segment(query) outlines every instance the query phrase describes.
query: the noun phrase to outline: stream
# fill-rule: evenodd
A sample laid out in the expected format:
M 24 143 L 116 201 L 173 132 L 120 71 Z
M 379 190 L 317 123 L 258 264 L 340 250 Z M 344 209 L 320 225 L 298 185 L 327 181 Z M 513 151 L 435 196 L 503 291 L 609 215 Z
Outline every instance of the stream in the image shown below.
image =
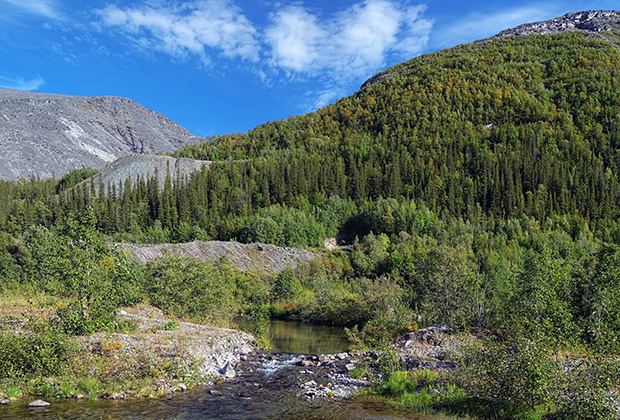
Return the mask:
M 272 419 L 308 420 L 313 419 L 338 420 L 369 419 L 412 419 L 429 420 L 441 418 L 432 415 L 414 414 L 395 410 L 384 403 L 368 396 L 357 397 L 351 400 L 336 401 L 329 399 L 309 400 L 300 395 L 300 377 L 310 374 L 310 369 L 295 365 L 300 359 L 296 353 L 311 354 L 326 354 L 343 352 L 348 346 L 347 336 L 341 328 L 277 321 L 273 321 L 270 330 L 275 353 L 258 355 L 246 363 L 246 368 L 238 372 L 236 378 L 208 387 L 200 387 L 162 399 L 117 401 L 109 400 L 84 401 L 70 400 L 49 400 L 51 407 L 43 409 L 29 409 L 25 407 L 27 401 L 22 400 L 0 407 L 0 419 L 48 419 L 61 420 L 84 419 L 138 419 L 143 420 L 176 419 L 180 420 L 209 419 L 253 420 Z

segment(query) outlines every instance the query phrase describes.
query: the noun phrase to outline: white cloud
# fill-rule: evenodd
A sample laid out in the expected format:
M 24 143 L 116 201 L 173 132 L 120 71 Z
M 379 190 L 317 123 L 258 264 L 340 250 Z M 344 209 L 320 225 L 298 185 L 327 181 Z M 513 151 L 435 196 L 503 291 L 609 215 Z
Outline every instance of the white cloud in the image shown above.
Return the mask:
M 269 62 L 273 70 L 283 70 L 291 77 L 319 76 L 325 84 L 325 88 L 310 100 L 314 108 L 323 106 L 349 90 L 348 84 L 370 76 L 384 67 L 391 56 L 401 60 L 411 58 L 426 48 L 433 21 L 422 16 L 427 7 L 420 5 L 414 6 L 404 2 L 389 0 L 367 0 L 353 5 L 330 18 L 321 20 L 318 14 L 314 14 L 306 8 L 299 6 L 287 6 L 271 15 L 271 25 L 265 32 L 265 38 L 269 48 Z
M 478 12 L 470 14 L 459 21 L 447 27 L 437 31 L 439 35 L 434 41 L 433 46 L 437 48 L 450 47 L 455 45 L 489 37 L 495 35 L 503 30 L 515 27 L 525 23 L 529 23 L 554 18 L 560 13 L 558 7 L 544 4 L 538 4 L 535 6 L 527 6 L 489 13 Z
M 366 0 L 352 6 L 331 18 L 321 21 L 318 16 L 300 6 L 287 6 L 271 16 L 272 25 L 264 33 L 270 49 L 270 65 L 292 72 L 308 75 L 324 74 L 327 78 L 347 79 L 370 75 L 386 64 L 388 55 L 396 54 L 403 58 L 410 58 L 414 54 L 420 52 L 426 45 L 433 21 L 421 17 L 426 6 L 413 6 L 390 0 Z
M 265 27 L 255 26 L 231 0 L 196 0 L 185 2 L 178 0 L 142 0 L 146 2 L 130 6 L 110 5 L 96 11 L 100 27 L 107 30 L 111 29 L 130 40 L 137 49 L 145 52 L 158 51 L 180 58 L 197 57 L 204 63 L 213 62 L 219 56 L 243 61 L 252 66 L 248 71 L 256 75 L 264 84 L 271 85 L 283 74 L 291 81 L 301 81 L 315 77 L 315 84 L 323 87 L 308 100 L 308 108 L 320 107 L 349 92 L 353 83 L 359 84 L 389 63 L 411 58 L 425 49 L 434 21 L 423 16 L 427 6 L 411 4 L 412 0 L 361 0 L 335 14 L 323 16 L 318 8 L 307 8 L 302 3 L 288 4 L 276 3 Z
M 320 59 L 324 40 L 329 34 L 320 28 L 317 17 L 312 15 L 305 8 L 298 6 L 291 6 L 272 15 L 273 25 L 266 30 L 266 39 L 271 48 L 271 55 L 270 64 L 274 66 L 297 72 L 302 72 L 313 67 Z
M 38 89 L 44 84 L 44 80 L 39 76 L 31 80 L 26 80 L 20 77 L 11 78 L 0 75 L 0 87 L 9 89 L 24 90 L 29 91 Z
M 97 11 L 104 26 L 117 27 L 125 35 L 131 39 L 141 48 L 155 49 L 177 57 L 196 56 L 208 63 L 212 48 L 227 57 L 238 57 L 252 61 L 257 61 L 260 47 L 256 38 L 256 31 L 248 19 L 241 13 L 239 9 L 227 0 L 202 0 L 166 6 L 157 6 L 145 5 L 123 8 L 111 5 Z
M 0 4 L 4 4 L 10 11 L 28 14 L 41 16 L 54 19 L 61 19 L 62 15 L 56 0 L 0 0 Z

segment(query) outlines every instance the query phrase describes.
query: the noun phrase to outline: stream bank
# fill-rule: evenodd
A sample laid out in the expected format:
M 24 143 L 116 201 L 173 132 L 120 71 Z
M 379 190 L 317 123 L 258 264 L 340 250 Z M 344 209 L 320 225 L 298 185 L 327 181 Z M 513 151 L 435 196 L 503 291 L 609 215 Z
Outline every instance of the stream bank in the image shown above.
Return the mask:
M 247 333 L 170 320 L 158 309 L 147 305 L 118 312 L 119 318 L 133 321 L 137 329 L 129 333 L 100 333 L 80 338 L 82 347 L 92 362 L 93 375 L 102 374 L 101 366 L 114 366 L 116 370 L 107 374 L 125 374 L 131 370 L 158 369 L 151 372 L 152 380 L 134 389 L 120 388 L 97 391 L 98 401 L 88 401 L 92 396 L 66 395 L 59 399 L 53 394 L 22 399 L 0 407 L 0 419 L 27 418 L 47 419 L 110 418 L 162 419 L 167 418 L 190 419 L 207 418 L 257 419 L 264 418 L 328 419 L 379 418 L 384 419 L 414 418 L 411 413 L 401 413 L 368 395 L 352 398 L 355 394 L 371 385 L 369 379 L 360 376 L 358 368 L 376 356 L 371 353 L 341 351 L 331 354 L 285 353 L 260 353 L 253 343 L 253 337 Z M 334 328 L 276 321 L 272 330 L 274 342 L 284 349 L 308 347 L 308 342 L 322 342 L 335 352 L 349 346 L 342 341 L 344 332 Z M 419 360 L 418 365 L 429 365 L 424 360 L 439 360 L 442 331 L 426 333 L 422 331 L 407 339 L 402 348 L 403 358 Z M 26 408 L 26 403 L 37 398 L 51 402 L 51 407 L 34 411 Z M 50 390 L 60 389 L 64 384 L 49 380 Z M 174 369 L 166 369 L 173 361 L 177 364 Z

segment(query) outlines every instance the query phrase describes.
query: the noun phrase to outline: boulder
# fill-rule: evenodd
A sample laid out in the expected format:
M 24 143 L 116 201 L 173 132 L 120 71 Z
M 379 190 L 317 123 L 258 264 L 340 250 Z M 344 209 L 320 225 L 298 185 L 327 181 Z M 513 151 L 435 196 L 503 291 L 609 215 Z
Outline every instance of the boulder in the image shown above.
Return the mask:
M 39 399 L 40 400 L 36 400 L 29 403 L 27 405 L 28 408 L 46 408 L 50 406 L 50 403 Z
M 221 369 L 220 370 L 220 374 L 225 378 L 232 378 L 236 376 L 236 373 L 233 367 L 230 362 L 227 362 L 225 366 Z

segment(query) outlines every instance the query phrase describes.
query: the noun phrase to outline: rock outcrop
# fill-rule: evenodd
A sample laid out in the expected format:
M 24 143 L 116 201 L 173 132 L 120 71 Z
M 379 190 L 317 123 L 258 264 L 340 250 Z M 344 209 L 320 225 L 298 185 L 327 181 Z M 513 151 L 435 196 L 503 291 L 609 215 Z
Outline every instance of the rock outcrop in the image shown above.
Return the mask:
M 521 36 L 526 36 L 535 34 L 544 35 L 551 35 L 566 32 L 580 31 L 590 35 L 594 34 L 600 36 L 601 32 L 607 31 L 620 30 L 620 12 L 616 11 L 581 11 L 583 12 L 569 13 L 561 17 L 545 21 L 525 24 L 501 32 L 493 37 L 512 36 L 512 35 Z
M 82 347 L 89 352 L 118 360 L 130 364 L 133 359 L 139 365 L 126 368 L 135 369 L 145 368 L 141 363 L 161 365 L 175 361 L 178 366 L 182 364 L 186 377 L 173 379 L 165 377 L 164 372 L 157 390 L 167 394 L 187 389 L 186 378 L 198 383 L 217 378 L 229 379 L 235 377 L 239 365 L 251 354 L 258 351 L 252 335 L 237 330 L 213 327 L 186 322 L 172 321 L 160 310 L 149 306 L 140 305 L 135 308 L 119 311 L 118 315 L 119 319 L 127 319 L 137 324 L 136 331 L 129 333 L 117 333 L 103 332 L 80 338 Z M 127 395 L 118 395 L 114 397 L 122 399 Z M 174 322 L 174 329 L 168 326 Z
M 214 241 L 203 242 L 198 240 L 190 243 L 145 245 L 135 244 L 123 244 L 132 258 L 141 263 L 145 263 L 159 257 L 166 255 L 174 255 L 194 258 L 199 260 L 215 262 L 224 257 L 228 259 L 232 265 L 242 271 L 253 271 L 278 272 L 290 266 L 294 268 L 302 262 L 308 262 L 320 256 L 318 254 L 299 248 L 290 248 L 258 243 L 246 244 L 236 242 Z
M 30 408 L 45 408 L 50 407 L 51 404 L 48 402 L 38 399 L 27 404 L 27 407 Z
M 207 166 L 212 162 L 183 158 L 175 158 L 168 156 L 151 154 L 147 155 L 134 154 L 119 158 L 115 161 L 90 178 L 78 184 L 82 186 L 90 187 L 90 183 L 94 182 L 95 189 L 98 193 L 99 184 L 103 184 L 105 194 L 108 185 L 118 187 L 124 185 L 125 180 L 129 179 L 133 186 L 138 179 L 148 181 L 153 175 L 157 177 L 158 185 L 160 190 L 164 188 L 166 176 L 170 174 L 172 185 L 176 183 L 178 178 L 189 180 L 193 173 L 202 170 L 203 166 Z
M 202 140 L 165 116 L 150 110 L 127 98 L 105 96 L 97 97 L 81 97 L 0 89 L 0 148 L 3 153 L 0 159 L 0 179 L 9 180 L 38 176 L 43 179 L 53 177 L 59 178 L 72 170 L 82 168 L 101 168 L 122 156 L 137 153 L 141 154 L 171 152 L 184 145 L 198 142 Z

